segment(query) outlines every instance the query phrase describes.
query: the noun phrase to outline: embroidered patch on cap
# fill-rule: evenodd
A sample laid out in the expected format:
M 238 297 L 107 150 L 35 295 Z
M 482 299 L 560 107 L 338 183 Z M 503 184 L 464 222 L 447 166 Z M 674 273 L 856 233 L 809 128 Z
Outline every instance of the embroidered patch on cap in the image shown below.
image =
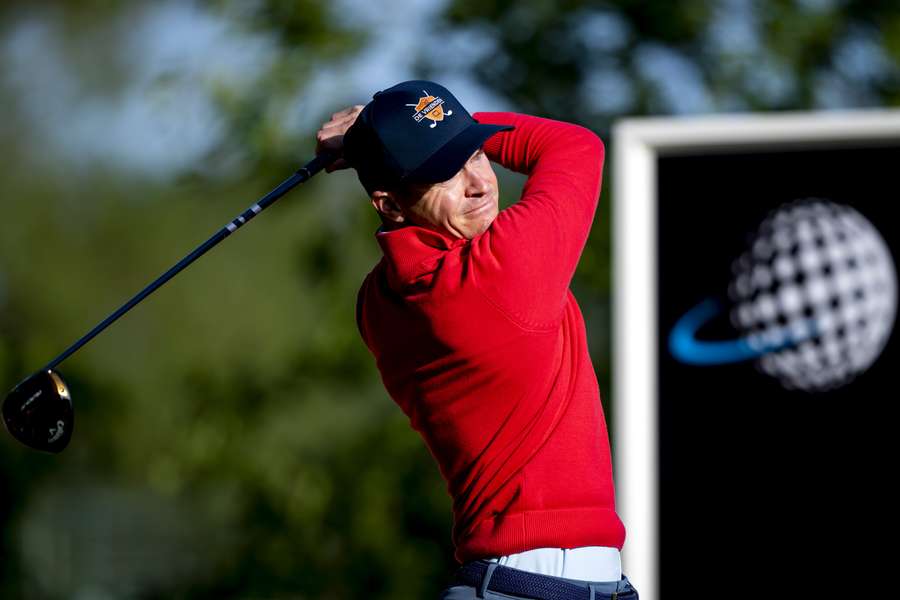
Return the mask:
M 439 97 L 432 96 L 426 90 L 422 90 L 425 96 L 420 98 L 417 104 L 406 104 L 406 106 L 414 107 L 416 112 L 414 113 L 413 118 L 417 123 L 426 118 L 433 122 L 428 127 L 435 128 L 438 122 L 443 120 L 445 116 L 450 116 L 453 114 L 452 109 L 444 112 L 443 108 L 444 100 Z

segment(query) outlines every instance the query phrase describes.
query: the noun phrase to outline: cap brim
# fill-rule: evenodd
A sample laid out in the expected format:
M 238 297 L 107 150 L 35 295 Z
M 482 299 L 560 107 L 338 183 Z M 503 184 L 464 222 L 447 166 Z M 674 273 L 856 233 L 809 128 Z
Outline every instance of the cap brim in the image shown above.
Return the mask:
M 499 132 L 515 129 L 513 125 L 501 125 L 481 124 L 476 122 L 451 139 L 427 159 L 418 167 L 402 179 L 411 183 L 434 183 L 446 181 L 454 176 L 465 164 L 474 152 L 484 144 L 490 137 Z

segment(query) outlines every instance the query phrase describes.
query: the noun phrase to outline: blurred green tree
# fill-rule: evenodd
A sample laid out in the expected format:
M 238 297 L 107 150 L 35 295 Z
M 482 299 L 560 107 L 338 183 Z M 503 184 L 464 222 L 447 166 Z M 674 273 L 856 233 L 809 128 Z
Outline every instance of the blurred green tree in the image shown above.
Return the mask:
M 296 191 L 145 302 L 64 365 L 77 408 L 75 440 L 59 457 L 34 454 L 5 436 L 0 444 L 0 598 L 117 597 L 279 597 L 426 596 L 441 585 L 449 563 L 449 500 L 429 454 L 385 394 L 355 325 L 355 294 L 361 280 L 377 259 L 372 233 L 377 223 L 351 176 L 319 177 Z M 46 89 L 27 96 L 5 77 L 0 87 L 3 105 L 13 115 L 0 130 L 9 159 L 0 170 L 0 192 L 6 217 L 0 229 L 0 372 L 9 386 L 46 361 L 294 169 L 313 151 L 313 130 L 281 126 L 296 112 L 313 73 L 328 69 L 359 50 L 366 38 L 319 2 L 114 3 L 92 2 L 5 3 L 0 10 L 6 61 L 18 51 L 19 67 L 51 58 L 68 73 L 74 102 L 53 104 Z M 159 173 L 130 169 L 106 159 L 65 158 L 36 131 L 35 113 L 76 130 L 85 105 L 102 100 L 113 111 L 129 100 L 124 90 L 147 71 L 126 50 L 147 26 L 156 27 L 171 63 L 154 70 L 140 94 L 165 99 L 190 86 L 208 95 L 221 132 L 199 158 Z M 248 79 L 216 71 L 216 57 L 195 69 L 183 36 L 202 36 L 204 31 L 174 31 L 186 19 L 191 27 L 264 40 L 265 56 Z M 186 129 L 173 136 L 190 143 Z M 51 93 L 71 94 L 65 85 Z M 423 576 L 409 582 L 412 569 Z

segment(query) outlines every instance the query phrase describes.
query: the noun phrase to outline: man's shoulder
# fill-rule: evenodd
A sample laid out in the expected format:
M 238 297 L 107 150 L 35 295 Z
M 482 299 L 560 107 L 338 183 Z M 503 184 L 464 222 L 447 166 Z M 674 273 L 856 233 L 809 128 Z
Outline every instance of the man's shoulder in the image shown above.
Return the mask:
M 362 281 L 357 294 L 358 298 L 362 298 L 369 285 L 379 277 L 384 270 L 386 261 L 384 257 L 382 257 L 365 276 Z
M 357 293 L 356 312 L 356 320 L 358 329 L 364 340 L 368 345 L 363 316 L 365 299 L 383 270 L 385 261 L 383 256 L 364 278 Z

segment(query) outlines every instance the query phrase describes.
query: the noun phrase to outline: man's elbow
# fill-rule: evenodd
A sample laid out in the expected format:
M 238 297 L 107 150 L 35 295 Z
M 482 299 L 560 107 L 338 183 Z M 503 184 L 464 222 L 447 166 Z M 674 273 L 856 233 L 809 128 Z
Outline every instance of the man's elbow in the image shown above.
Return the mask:
M 605 145 L 601 138 L 594 132 L 586 129 L 587 134 L 586 135 L 592 156 L 597 160 L 602 163 L 605 156 Z
M 605 155 L 605 145 L 601 138 L 593 131 L 583 126 L 575 125 L 571 142 L 572 147 L 577 147 L 586 160 L 595 161 L 602 165 Z

